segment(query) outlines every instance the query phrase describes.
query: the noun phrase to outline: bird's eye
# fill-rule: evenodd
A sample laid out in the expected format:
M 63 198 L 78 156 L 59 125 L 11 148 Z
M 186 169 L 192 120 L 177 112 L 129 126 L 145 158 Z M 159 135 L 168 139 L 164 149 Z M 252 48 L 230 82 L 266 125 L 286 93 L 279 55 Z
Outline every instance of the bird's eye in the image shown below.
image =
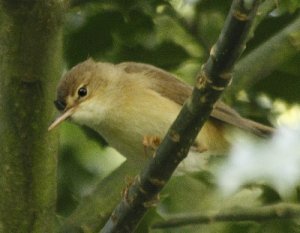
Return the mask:
M 87 95 L 87 88 L 86 87 L 82 87 L 78 89 L 78 95 L 81 97 L 83 97 Z

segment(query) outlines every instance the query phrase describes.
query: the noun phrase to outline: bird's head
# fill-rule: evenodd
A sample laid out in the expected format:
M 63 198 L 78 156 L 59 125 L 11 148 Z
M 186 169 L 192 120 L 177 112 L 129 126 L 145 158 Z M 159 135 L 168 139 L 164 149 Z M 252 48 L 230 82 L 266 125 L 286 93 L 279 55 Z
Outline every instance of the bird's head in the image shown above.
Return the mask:
M 58 85 L 57 90 L 57 97 L 54 103 L 56 107 L 61 113 L 49 127 L 48 130 L 51 130 L 65 120 L 69 118 L 80 124 L 84 124 L 88 121 L 92 121 L 96 103 L 99 112 L 101 109 L 101 104 L 99 105 L 104 98 L 105 100 L 105 95 L 108 84 L 108 78 L 109 70 L 113 70 L 113 65 L 106 63 L 96 63 L 91 58 L 74 67 L 63 76 Z M 98 114 L 97 119 L 100 120 L 101 118 Z

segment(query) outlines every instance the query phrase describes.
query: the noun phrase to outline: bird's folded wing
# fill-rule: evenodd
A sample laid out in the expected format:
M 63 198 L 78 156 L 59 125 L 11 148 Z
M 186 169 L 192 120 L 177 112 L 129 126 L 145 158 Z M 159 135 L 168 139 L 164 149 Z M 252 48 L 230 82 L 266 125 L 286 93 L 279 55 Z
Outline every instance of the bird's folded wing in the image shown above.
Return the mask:
M 146 84 L 152 89 L 163 96 L 175 102 L 180 105 L 183 105 L 186 100 L 192 93 L 192 87 L 180 80 L 174 75 L 161 69 L 151 65 L 141 63 L 129 62 L 124 62 L 117 65 L 118 66 L 128 73 L 143 73 L 147 77 Z M 264 125 L 250 120 L 242 117 L 233 109 L 221 101 L 217 101 L 212 111 L 210 116 L 213 118 L 253 133 L 260 136 L 270 135 L 273 131 L 273 128 Z M 141 77 L 136 75 L 135 77 Z

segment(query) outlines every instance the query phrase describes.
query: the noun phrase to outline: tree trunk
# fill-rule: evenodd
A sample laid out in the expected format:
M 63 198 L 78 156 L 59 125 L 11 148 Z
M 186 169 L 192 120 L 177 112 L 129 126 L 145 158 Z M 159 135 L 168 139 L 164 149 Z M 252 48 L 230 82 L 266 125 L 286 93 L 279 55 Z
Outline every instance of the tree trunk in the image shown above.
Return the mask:
M 0 11 L 0 72 L 1 76 L 0 83 L 1 90 L 0 95 L 0 232 L 15 233 L 23 232 L 50 233 L 55 232 L 56 176 L 57 158 L 56 160 L 57 135 L 47 132 L 47 127 L 53 117 L 53 110 L 52 103 L 55 86 L 61 71 L 62 43 L 62 22 L 65 4 L 60 0 L 2 0 Z

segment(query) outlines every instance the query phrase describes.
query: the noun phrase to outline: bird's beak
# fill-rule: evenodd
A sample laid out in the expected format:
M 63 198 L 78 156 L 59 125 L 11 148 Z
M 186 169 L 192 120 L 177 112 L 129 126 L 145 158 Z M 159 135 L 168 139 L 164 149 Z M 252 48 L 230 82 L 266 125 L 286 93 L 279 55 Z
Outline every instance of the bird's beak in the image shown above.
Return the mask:
M 68 118 L 74 113 L 75 109 L 76 108 L 72 107 L 68 109 L 55 119 L 53 123 L 49 126 L 48 131 L 52 130 L 54 128 L 66 119 Z

